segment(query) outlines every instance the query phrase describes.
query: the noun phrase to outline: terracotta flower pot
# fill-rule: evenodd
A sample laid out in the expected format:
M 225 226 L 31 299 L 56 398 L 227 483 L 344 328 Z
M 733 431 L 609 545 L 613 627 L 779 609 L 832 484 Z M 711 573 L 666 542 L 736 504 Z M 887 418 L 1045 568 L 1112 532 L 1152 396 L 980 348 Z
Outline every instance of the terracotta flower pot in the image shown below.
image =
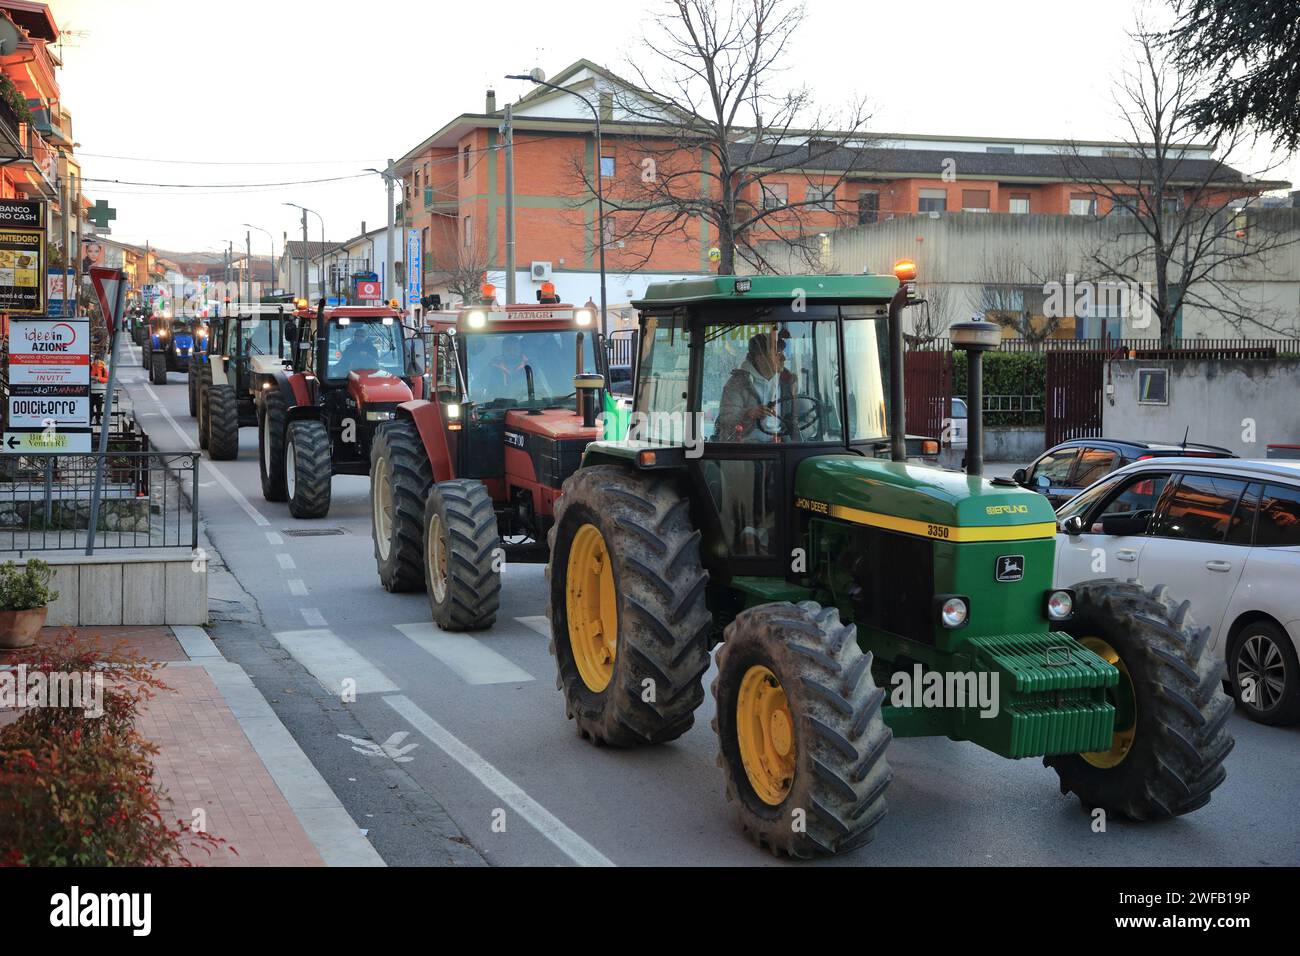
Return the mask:
M 12 649 L 26 647 L 34 644 L 38 635 L 46 620 L 48 607 L 44 606 L 36 608 L 14 611 L 0 611 L 0 648 Z

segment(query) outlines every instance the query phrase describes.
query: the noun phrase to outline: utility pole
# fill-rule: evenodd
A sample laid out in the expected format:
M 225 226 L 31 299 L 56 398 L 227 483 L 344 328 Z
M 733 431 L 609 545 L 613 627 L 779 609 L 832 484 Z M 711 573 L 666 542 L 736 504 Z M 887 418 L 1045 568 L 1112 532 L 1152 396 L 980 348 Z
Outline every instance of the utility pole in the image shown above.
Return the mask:
M 516 254 L 514 176 L 512 105 L 508 102 L 504 108 L 504 120 L 501 129 L 504 139 L 505 163 L 505 226 L 506 304 L 512 305 L 517 303 L 516 292 Z
M 310 293 L 308 283 L 309 276 L 308 271 L 308 246 L 307 213 L 305 208 L 303 208 L 301 219 L 302 229 L 303 254 L 301 272 L 301 279 L 303 290 L 301 295 L 305 298 L 310 299 Z
M 68 214 L 70 205 L 68 199 L 68 176 L 59 176 L 60 202 L 62 213 L 60 228 L 60 244 L 63 248 L 64 254 L 64 261 L 62 281 L 62 314 L 65 318 L 69 315 L 68 308 L 67 267 L 71 259 L 68 222 Z M 44 281 L 43 278 L 38 277 L 38 281 Z
M 384 273 L 384 294 L 386 303 L 395 298 L 395 223 L 394 190 L 395 186 L 394 165 L 393 161 L 390 157 L 384 177 L 387 189 L 387 212 L 386 257 Z
M 246 247 L 245 280 L 246 296 L 249 303 L 253 302 L 252 285 L 252 272 L 251 267 L 252 263 L 251 252 L 251 231 L 246 231 Z
M 73 184 L 73 189 L 75 209 L 75 221 L 76 237 L 74 255 L 72 263 L 74 272 L 73 302 L 75 310 L 78 300 L 82 282 L 81 271 L 82 232 L 80 214 L 80 189 L 79 178 L 74 175 Z M 110 334 L 114 331 L 110 328 Z

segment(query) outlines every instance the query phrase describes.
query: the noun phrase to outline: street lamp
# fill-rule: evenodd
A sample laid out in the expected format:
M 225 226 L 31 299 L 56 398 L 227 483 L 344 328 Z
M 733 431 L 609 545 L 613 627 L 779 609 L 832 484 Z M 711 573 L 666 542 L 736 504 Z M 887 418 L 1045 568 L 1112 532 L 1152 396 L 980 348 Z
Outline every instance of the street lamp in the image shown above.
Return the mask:
M 506 79 L 524 80 L 556 91 L 574 96 L 586 104 L 593 114 L 595 121 L 595 138 L 598 220 L 601 332 L 603 337 L 608 335 L 606 310 L 607 306 L 605 251 L 606 239 L 604 219 L 602 158 L 602 138 L 599 108 L 584 96 L 572 90 L 547 81 L 544 72 L 539 68 L 535 68 L 526 75 L 506 75 Z
M 395 256 L 394 191 L 396 183 L 400 181 L 394 172 L 394 162 L 389 158 L 387 169 L 382 171 L 374 168 L 366 168 L 366 172 L 371 172 L 381 176 L 385 181 L 387 193 L 387 214 L 386 257 L 383 288 L 385 301 L 390 303 L 395 296 Z
M 983 471 L 983 400 L 982 361 L 983 353 L 999 348 L 1002 338 L 1000 326 L 977 315 L 966 321 L 954 323 L 950 328 L 950 340 L 953 348 L 965 350 L 967 354 L 968 376 L 967 412 L 968 416 L 967 475 L 980 476 Z
M 271 249 L 270 263 L 271 269 L 270 275 L 271 289 L 272 294 L 275 290 L 275 277 L 276 269 L 275 265 L 274 238 L 272 233 L 265 229 L 248 223 L 243 223 L 245 227 L 262 232 L 267 235 L 270 241 Z
M 324 273 L 325 228 L 323 218 L 318 212 L 302 205 L 290 202 L 284 202 L 283 205 L 290 206 L 302 210 L 303 258 L 302 276 L 303 292 L 303 297 L 309 297 L 308 278 L 308 247 L 306 214 L 310 212 L 321 222 L 321 269 L 319 286 L 323 296 L 325 288 Z

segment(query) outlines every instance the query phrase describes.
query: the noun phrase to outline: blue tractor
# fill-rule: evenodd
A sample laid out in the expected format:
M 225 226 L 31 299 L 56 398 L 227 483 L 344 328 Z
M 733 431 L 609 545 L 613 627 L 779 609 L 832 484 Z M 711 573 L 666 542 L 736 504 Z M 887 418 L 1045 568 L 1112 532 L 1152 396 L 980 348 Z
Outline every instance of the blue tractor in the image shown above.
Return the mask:
M 149 371 L 150 383 L 157 385 L 166 384 L 168 371 L 187 371 L 193 357 L 204 349 L 206 340 L 206 326 L 199 320 L 180 317 L 162 313 L 150 318 L 149 335 L 146 348 L 145 363 Z

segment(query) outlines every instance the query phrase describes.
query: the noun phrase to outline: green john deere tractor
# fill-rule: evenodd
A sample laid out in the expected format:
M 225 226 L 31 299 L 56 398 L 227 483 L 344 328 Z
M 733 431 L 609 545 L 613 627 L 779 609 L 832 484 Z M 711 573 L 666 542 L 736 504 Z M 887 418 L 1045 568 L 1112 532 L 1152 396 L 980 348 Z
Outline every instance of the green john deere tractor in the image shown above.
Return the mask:
M 692 726 L 712 648 L 721 641 L 713 690 L 722 770 L 745 831 L 770 850 L 803 858 L 866 845 L 884 814 L 892 736 L 947 736 L 1010 758 L 1040 757 L 1085 806 L 1145 821 L 1199 809 L 1225 777 L 1223 762 L 1231 747 L 1222 663 L 1206 652 L 1207 636 L 1163 590 L 1112 580 L 1053 589 L 1055 516 L 1045 499 L 1010 482 L 909 464 L 903 439 L 902 317 L 915 300 L 913 284 L 890 275 L 707 278 L 651 286 L 642 302 L 634 402 L 627 438 L 591 443 L 558 502 L 547 571 L 552 645 L 568 715 L 594 744 L 633 746 L 674 740 Z

